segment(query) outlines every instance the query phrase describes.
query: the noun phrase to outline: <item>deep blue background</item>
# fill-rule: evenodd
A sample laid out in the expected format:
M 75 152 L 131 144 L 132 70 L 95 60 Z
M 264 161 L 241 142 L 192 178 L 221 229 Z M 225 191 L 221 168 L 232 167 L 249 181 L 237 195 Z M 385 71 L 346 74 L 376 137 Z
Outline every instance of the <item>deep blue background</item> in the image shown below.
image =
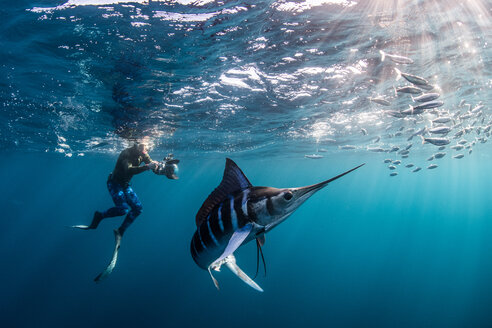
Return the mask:
M 490 0 L 408 1 L 361 0 L 352 7 L 349 2 L 309 7 L 310 3 L 278 0 L 198 2 L 173 1 L 33 10 L 37 7 L 52 8 L 65 2 L 60 0 L 2 1 L 0 18 L 0 327 L 105 327 L 380 327 L 492 327 L 492 252 L 491 147 L 477 129 L 492 125 L 492 72 Z M 257 279 L 265 293 L 253 291 L 225 268 L 216 276 L 222 287 L 217 292 L 207 272 L 194 264 L 189 252 L 189 242 L 195 230 L 195 214 L 209 193 L 220 183 L 226 156 L 235 160 L 255 186 L 294 187 L 312 184 L 339 174 L 363 162 L 368 164 L 317 193 L 284 223 L 267 235 L 264 249 L 269 275 Z M 145 137 L 155 147 L 151 154 L 157 160 L 172 150 L 180 160 L 180 180 L 174 182 L 147 172 L 134 178 L 133 185 L 143 204 L 144 211 L 124 236 L 117 268 L 105 282 L 96 285 L 92 279 L 107 266 L 114 245 L 113 231 L 124 218 L 106 219 L 96 231 L 73 230 L 66 226 L 89 223 L 94 211 L 112 207 L 105 180 L 129 138 Z M 404 85 L 404 79 L 396 80 L 395 68 L 424 77 L 436 86 L 444 104 L 437 114 L 454 115 L 457 123 L 448 137 L 471 125 L 476 129 L 462 137 L 474 144 L 472 154 L 458 160 L 451 157 L 457 153 L 448 147 L 436 170 L 425 170 L 436 147 L 408 137 L 438 115 L 425 114 L 399 119 L 385 114 L 385 110 L 406 110 L 412 99 L 407 95 L 396 96 L 393 88 Z M 236 251 L 237 263 L 251 276 L 256 271 L 255 245 L 249 244 Z M 386 156 L 424 167 L 418 174 L 399 166 L 398 176 L 390 178 Z M 395 153 L 373 153 L 367 149 L 404 147 L 412 141 L 411 156 L 404 160 Z M 380 50 L 413 58 L 413 65 L 398 65 L 390 60 L 381 61 Z M 484 104 L 482 118 L 456 119 L 479 104 Z M 383 108 L 367 98 L 383 95 L 392 105 Z M 112 91 L 119 85 L 130 100 L 126 104 Z M 312 160 L 303 157 L 325 148 L 324 159 Z M 352 152 L 338 149 L 348 144 L 357 146 Z
M 104 183 L 116 157 L 107 155 L 66 158 L 60 155 L 37 153 L 3 153 L 0 173 L 3 214 L 0 223 L 1 290 L 0 315 L 3 327 L 78 327 L 235 326 L 240 327 L 255 326 L 414 327 L 489 327 L 491 322 L 490 307 L 492 296 L 490 253 L 492 249 L 489 192 L 491 175 L 487 165 L 491 156 L 478 154 L 460 161 L 449 159 L 447 168 L 437 171 L 425 170 L 415 174 L 403 174 L 391 179 L 386 169 L 380 165 L 381 155 L 335 155 L 322 160 L 295 159 L 284 156 L 261 158 L 231 154 L 254 185 L 285 187 L 307 185 L 335 175 L 366 160 L 366 166 L 333 183 L 315 195 L 284 223 L 267 235 L 264 249 L 268 268 L 268 275 L 257 280 L 266 292 L 259 293 L 245 285 L 224 267 L 216 276 L 221 284 L 221 291 L 216 291 L 207 272 L 196 267 L 189 253 L 189 243 L 194 230 L 194 215 L 208 194 L 220 182 L 225 158 L 217 155 L 197 157 L 183 155 L 180 170 L 181 180 L 173 181 L 148 173 L 135 177 L 133 185 L 144 205 L 144 211 L 124 237 L 117 267 L 111 276 L 100 285 L 91 281 L 108 263 L 113 247 L 112 229 L 120 225 L 121 219 L 106 219 L 96 231 L 70 230 L 67 225 L 88 223 L 94 210 L 102 210 L 112 204 Z M 236 253 L 239 265 L 250 275 L 255 271 L 255 247 L 250 243 Z

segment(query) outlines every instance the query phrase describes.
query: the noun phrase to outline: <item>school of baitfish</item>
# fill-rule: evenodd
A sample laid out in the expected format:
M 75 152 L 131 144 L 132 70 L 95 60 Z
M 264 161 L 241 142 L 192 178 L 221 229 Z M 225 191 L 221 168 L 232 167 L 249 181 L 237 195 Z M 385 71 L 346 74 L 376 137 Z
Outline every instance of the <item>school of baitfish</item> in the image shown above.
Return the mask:
M 337 147 L 342 150 L 365 150 L 371 152 L 392 154 L 394 158 L 387 158 L 383 162 L 390 171 L 389 175 L 393 177 L 398 175 L 397 171 L 398 167 L 404 167 L 410 172 L 420 172 L 423 166 L 430 170 L 438 168 L 436 161 L 446 157 L 446 149 L 450 153 L 449 158 L 460 159 L 471 154 L 475 145 L 487 142 L 491 135 L 492 119 L 484 103 L 471 104 L 462 98 L 458 104 L 450 104 L 444 101 L 438 86 L 433 84 L 426 78 L 406 72 L 397 66 L 404 66 L 413 72 L 415 68 L 407 65 L 415 64 L 413 59 L 407 57 L 380 51 L 381 63 L 392 65 L 398 84 L 393 87 L 394 93 L 387 95 L 378 95 L 366 98 L 372 103 L 383 108 L 392 106 L 394 100 L 408 99 L 408 107 L 397 109 L 384 109 L 386 116 L 392 119 L 385 130 L 385 134 L 371 135 L 369 130 L 361 126 L 360 131 L 361 135 L 371 137 L 369 144 L 365 145 L 342 144 Z M 422 163 L 420 167 L 409 160 L 413 144 L 418 144 L 420 151 L 423 147 L 436 148 L 434 153 L 426 160 L 433 162 L 429 164 Z M 321 159 L 322 155 L 314 157 L 314 153 L 305 157 Z M 396 129 L 394 133 L 389 131 Z

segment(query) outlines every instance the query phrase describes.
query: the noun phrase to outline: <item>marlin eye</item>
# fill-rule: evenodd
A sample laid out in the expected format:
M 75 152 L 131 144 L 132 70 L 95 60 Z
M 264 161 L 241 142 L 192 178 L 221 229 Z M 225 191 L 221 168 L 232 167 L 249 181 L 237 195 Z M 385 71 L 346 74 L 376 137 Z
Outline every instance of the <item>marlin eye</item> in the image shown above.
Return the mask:
M 283 195 L 283 196 L 285 200 L 291 200 L 293 196 L 293 194 L 289 192 L 288 192 Z

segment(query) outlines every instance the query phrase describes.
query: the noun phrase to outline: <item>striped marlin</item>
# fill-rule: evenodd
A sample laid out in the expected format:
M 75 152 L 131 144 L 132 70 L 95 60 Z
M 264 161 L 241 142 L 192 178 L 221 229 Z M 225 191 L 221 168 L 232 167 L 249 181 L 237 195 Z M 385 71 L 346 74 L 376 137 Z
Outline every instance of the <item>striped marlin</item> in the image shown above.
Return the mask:
M 324 187 L 329 183 L 361 167 L 363 164 L 325 181 L 306 187 L 277 189 L 278 188 L 253 186 L 239 167 L 231 159 L 227 158 L 222 181 L 203 203 L 196 216 L 197 229 L 192 238 L 190 247 L 191 255 L 198 266 L 204 270 L 208 270 L 215 285 L 219 289 L 218 281 L 214 277 L 211 270 L 219 271 L 223 263 L 234 273 L 247 284 L 262 293 L 263 289 L 240 269 L 233 254 L 241 246 L 255 239 L 260 252 L 265 240 L 264 235 L 286 219 L 305 201 L 316 192 Z

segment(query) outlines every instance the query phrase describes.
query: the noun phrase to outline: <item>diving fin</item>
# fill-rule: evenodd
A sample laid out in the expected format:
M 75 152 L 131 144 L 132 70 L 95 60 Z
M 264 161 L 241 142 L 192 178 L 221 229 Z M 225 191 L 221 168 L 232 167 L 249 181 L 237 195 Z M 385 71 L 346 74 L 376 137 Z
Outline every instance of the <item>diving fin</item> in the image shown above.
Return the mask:
M 102 212 L 96 211 L 94 214 L 93 220 L 92 221 L 90 225 L 74 225 L 69 227 L 74 228 L 85 230 L 87 230 L 96 229 L 101 221 L 104 219 L 103 214 Z
M 118 256 L 118 252 L 120 247 L 122 235 L 119 233 L 117 229 L 114 230 L 115 240 L 115 246 L 112 258 L 109 264 L 105 270 L 97 276 L 94 280 L 97 284 L 103 280 L 112 273 L 113 269 L 115 268 Z
M 85 230 L 90 230 L 91 228 L 87 225 L 73 225 L 68 227 L 75 228 Z
M 227 266 L 230 270 L 244 282 L 250 286 L 251 287 L 260 292 L 263 292 L 263 289 L 255 282 L 240 269 L 236 263 L 236 260 L 233 254 L 232 254 L 228 256 L 228 257 L 224 259 Z

